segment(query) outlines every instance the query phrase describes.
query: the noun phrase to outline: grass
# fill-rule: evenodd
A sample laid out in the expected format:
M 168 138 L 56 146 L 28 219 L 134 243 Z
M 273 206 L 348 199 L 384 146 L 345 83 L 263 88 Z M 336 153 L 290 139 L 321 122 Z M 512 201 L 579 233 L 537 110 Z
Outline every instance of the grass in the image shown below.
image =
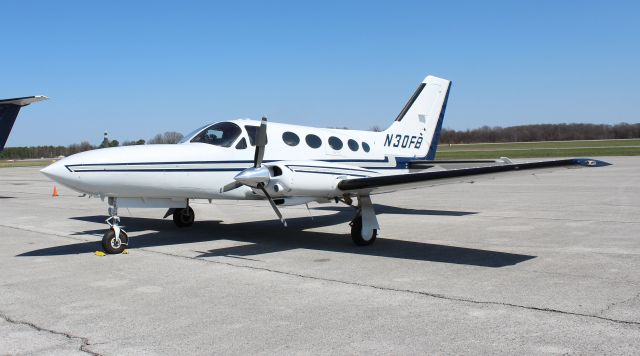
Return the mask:
M 587 141 L 556 141 L 538 142 L 504 143 L 460 144 L 449 145 L 445 144 L 439 144 L 436 159 L 476 159 L 506 157 L 515 158 L 558 157 L 586 157 L 609 156 L 629 156 L 640 155 L 640 139 L 632 139 L 630 140 L 609 140 Z
M 17 160 L 13 161 L 9 160 L 0 160 L 0 168 L 26 167 L 43 167 L 49 165 L 55 161 L 51 159 L 42 159 L 40 160 Z

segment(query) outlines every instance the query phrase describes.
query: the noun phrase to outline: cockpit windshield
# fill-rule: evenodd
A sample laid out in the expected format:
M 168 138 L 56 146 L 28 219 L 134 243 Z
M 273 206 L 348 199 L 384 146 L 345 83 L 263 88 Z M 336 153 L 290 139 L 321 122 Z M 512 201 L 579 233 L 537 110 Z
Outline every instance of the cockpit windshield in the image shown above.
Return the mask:
M 191 138 L 205 128 L 209 126 L 210 125 L 204 125 L 192 131 L 183 137 L 178 143 L 183 143 L 190 142 Z
M 199 142 L 225 147 L 230 147 L 236 139 L 241 134 L 241 130 L 239 126 L 230 122 L 221 122 L 212 125 L 203 130 L 192 139 L 191 142 Z

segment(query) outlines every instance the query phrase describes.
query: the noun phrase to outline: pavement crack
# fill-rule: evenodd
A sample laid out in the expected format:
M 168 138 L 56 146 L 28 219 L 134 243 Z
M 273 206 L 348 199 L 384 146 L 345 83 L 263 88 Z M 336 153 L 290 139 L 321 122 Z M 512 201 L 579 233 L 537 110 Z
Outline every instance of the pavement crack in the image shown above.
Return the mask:
M 79 351 L 92 355 L 97 356 L 102 356 L 102 355 L 87 348 L 91 345 L 88 338 L 74 335 L 72 334 L 45 328 L 37 325 L 31 322 L 20 320 L 15 319 L 9 316 L 2 312 L 0 312 L 0 319 L 4 320 L 10 324 L 27 326 L 37 331 L 49 333 L 55 335 L 63 336 L 70 340 L 76 340 L 80 341 Z
M 640 297 L 640 292 L 638 292 L 638 293 L 631 297 L 623 300 L 617 301 L 610 303 L 604 308 L 596 314 L 600 316 L 605 314 L 614 307 L 618 305 L 626 303 L 631 301 Z
M 187 256 L 152 250 L 142 248 L 145 252 L 155 253 L 173 257 L 188 259 L 202 262 L 260 271 L 274 273 L 299 278 L 336 283 L 385 291 L 402 293 L 406 293 L 455 302 L 459 302 L 483 305 L 490 305 L 515 308 L 534 311 L 553 313 L 563 315 L 597 319 L 618 324 L 634 326 L 640 326 L 640 322 L 609 318 L 596 314 L 590 314 L 566 311 L 558 309 L 523 305 L 513 303 L 489 301 L 478 300 L 467 298 L 423 291 L 380 286 L 376 285 L 322 277 L 313 276 L 261 267 L 242 265 L 228 262 L 209 260 L 204 258 Z
M 195 256 L 187 256 L 143 248 L 137 250 L 168 256 L 227 266 L 267 272 L 312 280 L 329 282 L 393 292 L 406 293 L 418 295 L 455 302 L 461 302 L 482 305 L 491 305 L 516 308 L 520 309 L 552 313 L 563 315 L 597 319 L 623 325 L 640 326 L 640 322 L 608 318 L 601 315 L 613 306 L 611 304 L 602 311 L 595 314 L 590 314 L 566 311 L 558 309 L 523 305 L 511 303 L 481 300 L 421 291 L 380 286 L 369 284 L 336 279 L 319 277 L 261 267 L 237 264 L 228 262 L 210 260 Z M 53 234 L 57 236 L 79 241 L 89 241 L 66 234 L 29 227 L 0 224 L 0 226 L 10 228 L 48 234 Z M 640 296 L 639 294 L 630 299 L 620 302 L 612 303 L 615 305 L 628 301 Z

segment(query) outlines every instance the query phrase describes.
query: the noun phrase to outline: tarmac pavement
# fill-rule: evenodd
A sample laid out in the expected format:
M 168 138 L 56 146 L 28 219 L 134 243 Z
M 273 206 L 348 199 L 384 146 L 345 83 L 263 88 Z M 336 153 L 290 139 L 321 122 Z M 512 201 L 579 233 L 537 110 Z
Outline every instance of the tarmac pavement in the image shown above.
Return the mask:
M 351 244 L 348 223 L 354 213 L 349 206 L 330 204 L 282 208 L 289 226 L 283 228 L 266 201 L 195 201 L 196 223 L 192 228 L 179 229 L 157 209 L 120 209 L 122 220 L 131 238 L 129 254 L 99 257 L 94 254 L 106 229 L 106 204 L 58 186 L 59 198 L 50 196 L 54 185 L 35 168 L 0 168 L 0 355 L 12 354 L 414 354 L 640 354 L 640 157 L 609 157 L 612 166 L 504 176 L 468 184 L 447 185 L 372 196 L 382 229 L 374 246 L 360 247 Z

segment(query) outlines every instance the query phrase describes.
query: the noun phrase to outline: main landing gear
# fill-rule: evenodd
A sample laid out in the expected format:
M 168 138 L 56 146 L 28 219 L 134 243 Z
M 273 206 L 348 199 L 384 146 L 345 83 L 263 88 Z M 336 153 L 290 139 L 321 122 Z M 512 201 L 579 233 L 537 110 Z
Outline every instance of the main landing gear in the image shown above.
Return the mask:
M 370 197 L 367 195 L 358 197 L 358 205 L 356 215 L 349 225 L 351 226 L 351 236 L 354 243 L 359 246 L 364 246 L 373 244 L 376 239 L 379 226 L 373 206 Z
M 163 218 L 165 218 L 172 214 L 173 220 L 176 226 L 180 228 L 192 226 L 195 220 L 195 214 L 192 208 L 187 204 L 185 208 L 172 208 L 168 209 Z
M 108 212 L 110 216 L 106 221 L 110 228 L 103 236 L 102 241 L 102 247 L 105 252 L 109 254 L 118 254 L 122 253 L 128 244 L 128 235 L 120 226 L 120 219 L 117 214 L 117 199 L 109 196 L 108 201 L 109 205 Z
M 192 208 L 188 204 L 186 208 L 181 208 L 173 209 L 173 220 L 176 226 L 181 228 L 184 227 L 188 227 L 193 225 L 195 218 L 195 214 Z

